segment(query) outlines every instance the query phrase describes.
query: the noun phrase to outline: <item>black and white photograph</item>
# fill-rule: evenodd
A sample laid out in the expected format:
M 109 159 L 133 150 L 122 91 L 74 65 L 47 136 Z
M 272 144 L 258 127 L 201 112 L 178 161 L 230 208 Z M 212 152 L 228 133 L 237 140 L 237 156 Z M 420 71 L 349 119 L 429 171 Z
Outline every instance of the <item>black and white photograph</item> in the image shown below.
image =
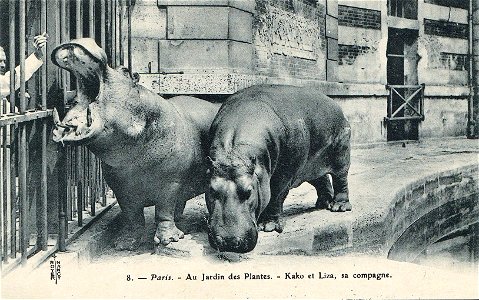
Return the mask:
M 5 299 L 479 299 L 479 0 L 0 0 L 0 233 L 1 273 L 0 298 Z

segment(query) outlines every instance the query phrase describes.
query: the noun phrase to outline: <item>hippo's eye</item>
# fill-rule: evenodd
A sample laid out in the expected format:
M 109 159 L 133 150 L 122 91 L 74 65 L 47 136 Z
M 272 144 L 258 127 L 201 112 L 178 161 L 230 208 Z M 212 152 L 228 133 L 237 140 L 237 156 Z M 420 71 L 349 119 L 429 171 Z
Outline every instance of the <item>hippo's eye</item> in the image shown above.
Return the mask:
M 218 191 L 216 191 L 213 187 L 209 187 L 209 191 L 208 189 L 210 196 L 210 197 L 214 198 L 218 198 L 219 195 Z
M 242 200 L 246 200 L 250 198 L 252 191 L 252 186 L 248 186 L 248 187 L 244 189 L 242 188 L 238 188 L 237 193 L 238 193 L 238 197 Z

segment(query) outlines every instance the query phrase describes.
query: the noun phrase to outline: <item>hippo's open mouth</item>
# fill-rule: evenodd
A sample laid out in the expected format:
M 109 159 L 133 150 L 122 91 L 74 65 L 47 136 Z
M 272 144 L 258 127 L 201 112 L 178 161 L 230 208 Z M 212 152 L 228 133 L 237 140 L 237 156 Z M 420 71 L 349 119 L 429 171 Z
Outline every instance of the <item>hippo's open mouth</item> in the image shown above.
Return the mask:
M 58 112 L 54 110 L 53 117 L 55 126 L 53 140 L 57 142 L 73 142 L 80 141 L 84 142 L 103 130 L 104 125 L 99 114 L 99 102 L 101 90 L 105 74 L 107 63 L 106 53 L 97 45 L 93 39 L 84 38 L 84 39 L 73 40 L 68 43 L 62 44 L 52 51 L 52 61 L 58 66 L 68 71 L 75 76 L 77 92 L 71 106 L 63 120 L 60 120 Z

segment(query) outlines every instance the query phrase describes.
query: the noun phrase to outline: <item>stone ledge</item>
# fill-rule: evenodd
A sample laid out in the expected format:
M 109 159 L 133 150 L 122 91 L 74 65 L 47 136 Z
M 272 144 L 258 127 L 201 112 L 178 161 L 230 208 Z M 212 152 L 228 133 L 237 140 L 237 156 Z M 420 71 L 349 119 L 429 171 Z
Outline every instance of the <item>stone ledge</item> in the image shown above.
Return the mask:
M 256 3 L 252 0 L 157 0 L 157 5 L 160 6 L 228 6 L 237 8 L 251 13 L 255 12 Z
M 391 208 L 385 220 L 384 224 L 390 224 L 390 226 L 385 226 L 385 234 L 386 240 L 384 244 L 384 251 L 387 252 L 394 248 L 395 244 L 409 227 L 428 214 L 446 205 L 451 202 L 458 201 L 466 197 L 479 193 L 477 175 L 479 171 L 479 165 L 473 164 L 421 178 L 407 185 L 396 195 L 395 199 L 391 204 Z M 392 255 L 394 258 L 406 260 L 410 260 L 414 253 L 404 253 L 396 249 Z M 479 213 L 479 202 L 477 200 L 470 203 L 466 201 L 468 205 L 473 205 L 466 211 L 470 214 Z
M 254 85 L 266 83 L 267 84 L 283 84 L 299 86 L 311 86 L 320 89 L 326 94 L 332 97 L 386 97 L 388 92 L 384 85 L 379 83 L 360 84 L 354 83 L 330 82 L 305 78 L 272 77 L 250 74 L 245 74 L 238 72 L 230 72 L 227 70 L 217 70 L 200 73 L 171 74 L 153 73 L 140 73 L 140 84 L 156 93 L 163 94 L 231 94 L 241 89 Z M 425 86 L 425 97 L 457 97 L 461 98 L 468 97 L 470 88 L 462 86 Z

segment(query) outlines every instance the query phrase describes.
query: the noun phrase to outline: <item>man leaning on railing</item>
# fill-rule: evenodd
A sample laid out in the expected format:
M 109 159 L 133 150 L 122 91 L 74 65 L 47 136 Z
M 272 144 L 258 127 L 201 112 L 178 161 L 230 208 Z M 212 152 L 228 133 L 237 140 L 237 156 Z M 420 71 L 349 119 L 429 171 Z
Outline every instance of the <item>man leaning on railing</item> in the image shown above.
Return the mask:
M 35 50 L 25 61 L 25 81 L 29 80 L 36 71 L 40 68 L 43 63 L 44 52 L 43 49 L 47 42 L 48 35 L 45 32 L 41 35 L 34 36 L 33 43 Z M 11 112 L 10 111 L 10 102 L 2 100 L 10 94 L 10 71 L 6 72 L 6 64 L 7 58 L 4 49 L 0 45 L 0 98 L 5 104 L 7 113 Z M 15 91 L 20 87 L 20 66 L 15 67 Z

